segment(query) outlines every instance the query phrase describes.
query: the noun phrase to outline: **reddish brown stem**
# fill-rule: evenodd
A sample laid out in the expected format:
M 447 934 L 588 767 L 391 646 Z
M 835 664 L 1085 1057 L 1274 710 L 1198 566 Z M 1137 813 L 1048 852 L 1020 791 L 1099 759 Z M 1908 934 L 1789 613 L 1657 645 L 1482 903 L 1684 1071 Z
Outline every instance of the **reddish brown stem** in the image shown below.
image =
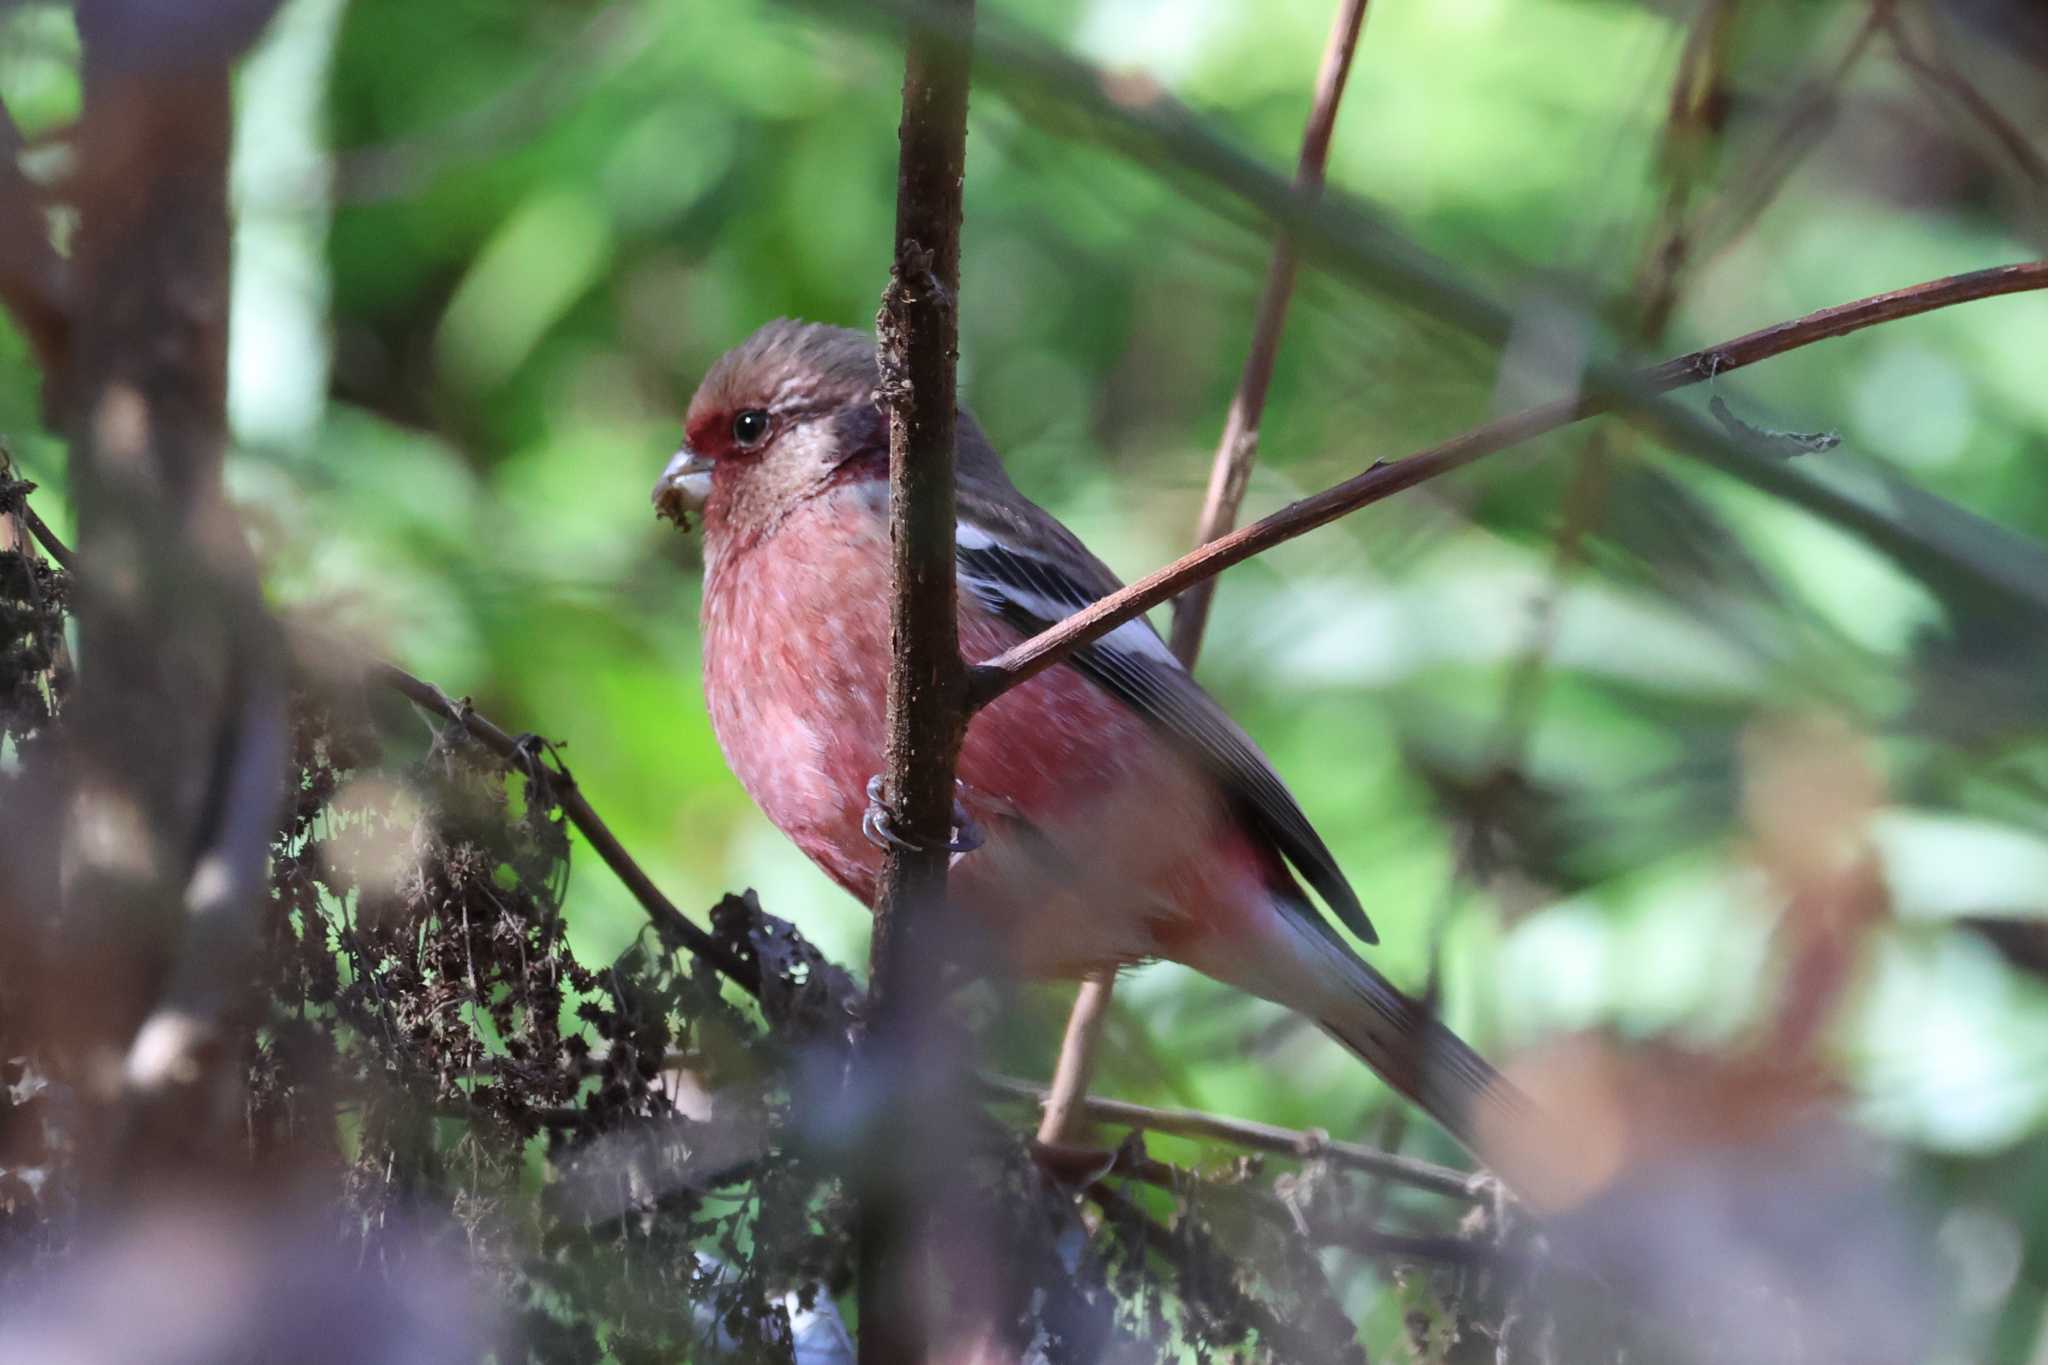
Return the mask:
M 1227 532 L 1235 522 L 1257 452 L 1258 433 L 1297 272 L 1298 256 L 1291 238 L 1283 232 L 1276 238 L 1243 372 L 1213 461 L 1209 487 L 1194 539 L 1198 547 Z M 1083 980 L 1069 1018 L 1038 1134 L 1039 1141 L 1052 1146 L 1071 1142 L 1073 1120 L 1092 1076 L 1094 1057 L 1108 1019 L 1116 974 L 1106 970 Z M 1297 163 L 1296 188 L 1310 194 L 1321 188 L 1337 113 L 1369 0 L 1341 0 L 1323 54 Z M 1214 589 L 1213 578 L 1194 583 L 1176 602 L 1171 643 L 1176 656 L 1191 668 L 1198 654 Z
M 1980 299 L 2048 288 L 2048 261 L 2034 261 L 1945 277 L 1815 312 L 1631 373 L 1627 391 L 1615 386 L 1533 407 L 1495 420 L 1396 462 L 1377 461 L 1361 474 L 1295 502 L 1265 518 L 1189 553 L 971 670 L 971 697 L 976 708 L 1194 583 L 1372 503 L 1589 416 L 1610 412 L 1631 399 L 1670 392 L 1805 346 L 1890 321 Z
M 1050 1147 L 1073 1143 L 1076 1127 L 1093 1076 L 1094 1061 L 1107 1020 L 1114 988 L 1115 970 L 1107 969 L 1086 977 L 1081 983 L 1067 1021 L 1052 1081 L 1043 1099 L 1043 1109 L 1037 1133 L 1037 1141 Z
M 1283 232 L 1276 238 L 1244 368 L 1213 460 L 1209 484 L 1194 543 L 1205 544 L 1228 532 L 1235 524 L 1256 456 L 1261 422 L 1298 269 L 1298 254 L 1291 238 Z M 1348 79 L 1368 0 L 1343 0 L 1333 21 L 1316 80 L 1315 95 L 1298 156 L 1295 188 L 1306 196 L 1321 191 L 1338 106 Z M 1191 666 L 1198 655 L 1214 592 L 1214 579 L 1204 579 L 1190 586 L 1175 602 L 1170 641 L 1175 654 Z

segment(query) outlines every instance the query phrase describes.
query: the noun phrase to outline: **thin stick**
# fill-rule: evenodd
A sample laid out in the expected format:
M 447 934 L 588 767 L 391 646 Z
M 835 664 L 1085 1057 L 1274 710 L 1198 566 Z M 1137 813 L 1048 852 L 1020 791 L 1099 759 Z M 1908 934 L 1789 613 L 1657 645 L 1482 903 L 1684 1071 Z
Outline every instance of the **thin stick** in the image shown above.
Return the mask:
M 1957 101 L 1974 121 L 1993 138 L 2038 191 L 2048 187 L 2048 160 L 1997 106 L 1951 64 L 1938 55 L 1931 56 L 1921 50 L 1896 5 L 1887 2 L 1876 9 L 1899 58 L 1908 71 L 1925 84 Z
M 1093 1074 L 1095 1059 L 1113 995 L 1115 971 L 1110 969 L 1090 974 L 1082 980 L 1067 1021 L 1051 1084 L 1046 1092 L 1037 1140 L 1051 1147 L 1073 1142 L 1076 1120 L 1080 1115 Z
M 1157 1108 L 1114 1100 L 1090 1097 L 1079 1100 L 1079 1111 L 1091 1120 L 1155 1132 L 1215 1141 L 1242 1148 L 1298 1159 L 1316 1158 L 1456 1198 L 1476 1200 L 1482 1197 L 1488 1178 L 1356 1143 L 1333 1140 L 1318 1134 L 1198 1111 Z M 1048 1093 L 1042 1086 L 1008 1077 L 983 1074 L 979 1084 L 998 1097 L 1043 1104 Z
M 1501 1247 L 1459 1236 L 1405 1234 L 1382 1231 L 1349 1216 L 1338 1219 L 1313 1216 L 1259 1185 L 1211 1182 L 1196 1173 L 1147 1156 L 1120 1151 L 1110 1175 L 1134 1180 L 1179 1194 L 1200 1190 L 1209 1199 L 1235 1199 L 1288 1235 L 1301 1235 L 1313 1246 L 1338 1248 L 1369 1257 L 1405 1262 L 1434 1262 L 1458 1265 L 1494 1265 L 1504 1260 Z M 1481 1189 L 1474 1197 L 1476 1201 L 1491 1197 L 1491 1189 Z
M 47 556 L 66 572 L 75 572 L 78 566 L 75 554 L 54 532 L 27 501 L 27 495 L 35 487 L 27 481 L 17 479 L 18 467 L 10 450 L 0 444 L 0 515 L 17 517 L 43 549 Z
M 2033 261 L 1950 276 L 1822 310 L 1630 373 L 1631 394 L 1609 387 L 1529 408 L 1490 422 L 1396 462 L 1377 461 L 1362 473 L 1292 504 L 1251 525 L 1201 547 L 971 670 L 971 696 L 976 709 L 1192 584 L 1367 505 L 1584 418 L 1614 410 L 1637 397 L 1664 394 L 1820 341 L 1886 322 L 1984 298 L 2048 288 L 2048 261 Z
M 690 919 L 662 893 L 594 810 L 558 756 L 546 770 L 546 783 L 568 819 L 638 901 L 657 926 L 755 997 L 761 992 L 756 965 L 742 959 Z M 369 665 L 367 676 L 458 726 L 497 756 L 531 772 L 540 755 L 532 741 L 511 735 L 464 701 L 453 700 L 440 688 L 391 663 L 379 661 Z
M 1195 538 L 1196 545 L 1210 542 L 1233 528 L 1257 451 L 1260 427 L 1299 264 L 1293 239 L 1284 231 L 1277 235 L 1257 313 L 1250 350 L 1212 462 L 1211 475 Z M 1306 197 L 1321 191 L 1338 107 L 1345 89 L 1367 7 L 1367 0 L 1343 0 L 1333 21 L 1317 75 L 1314 98 L 1298 155 L 1295 188 Z M 1176 655 L 1191 666 L 1198 655 L 1213 595 L 1214 579 L 1205 579 L 1191 586 L 1175 603 L 1171 643 Z
M 1292 239 L 1283 231 L 1276 236 L 1246 360 L 1213 461 L 1208 490 L 1194 539 L 1198 547 L 1227 532 L 1235 523 L 1256 455 L 1259 429 L 1299 263 Z M 1067 1024 L 1038 1135 L 1039 1142 L 1057 1146 L 1071 1142 L 1076 1106 L 1088 1088 L 1114 988 L 1114 970 L 1089 975 L 1080 984 Z M 1337 113 L 1369 0 L 1341 0 L 1319 66 L 1312 103 L 1299 152 L 1295 184 L 1305 195 L 1320 191 Z M 1176 600 L 1170 642 L 1177 657 L 1191 669 L 1199 652 L 1215 583 L 1206 578 L 1191 586 Z

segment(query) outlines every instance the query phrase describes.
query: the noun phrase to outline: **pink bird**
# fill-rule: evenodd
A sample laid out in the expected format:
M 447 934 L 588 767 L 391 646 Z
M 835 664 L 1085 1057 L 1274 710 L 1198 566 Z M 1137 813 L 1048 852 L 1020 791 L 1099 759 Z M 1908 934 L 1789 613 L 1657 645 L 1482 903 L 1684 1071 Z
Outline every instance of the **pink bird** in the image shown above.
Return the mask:
M 1294 880 L 1290 863 L 1345 927 L 1369 944 L 1377 938 L 1344 874 L 1266 758 L 1141 620 L 1126 624 L 996 700 L 971 722 L 959 760 L 959 803 L 983 841 L 953 864 L 948 896 L 973 913 L 1019 976 L 1064 978 L 1163 957 L 1310 1017 L 1471 1148 L 1526 1104 L 1475 1052 L 1355 955 Z M 871 905 L 881 858 L 868 784 L 883 766 L 885 686 L 890 658 L 887 438 L 872 339 L 848 330 L 781 320 L 765 326 L 714 364 L 688 407 L 685 442 L 654 487 L 656 509 L 679 523 L 700 512 L 704 537 L 704 690 L 726 761 L 766 816 L 847 892 Z M 1117 578 L 1053 517 L 1018 493 L 974 420 L 959 414 L 957 559 L 960 646 L 969 661 L 991 657 L 1120 586 Z

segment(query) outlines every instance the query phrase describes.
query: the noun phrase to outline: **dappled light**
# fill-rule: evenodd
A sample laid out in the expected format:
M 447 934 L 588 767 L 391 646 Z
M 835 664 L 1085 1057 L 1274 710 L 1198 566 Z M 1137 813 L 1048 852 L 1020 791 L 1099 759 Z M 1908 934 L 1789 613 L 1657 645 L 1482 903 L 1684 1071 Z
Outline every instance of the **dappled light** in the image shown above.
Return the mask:
M 2012 1362 L 2048 1360 L 2048 25 L 2021 0 L 1441 0 L 606 0 L 486 5 L 387 0 L 26 0 L 0 17 L 0 1362 L 1147 1362 Z

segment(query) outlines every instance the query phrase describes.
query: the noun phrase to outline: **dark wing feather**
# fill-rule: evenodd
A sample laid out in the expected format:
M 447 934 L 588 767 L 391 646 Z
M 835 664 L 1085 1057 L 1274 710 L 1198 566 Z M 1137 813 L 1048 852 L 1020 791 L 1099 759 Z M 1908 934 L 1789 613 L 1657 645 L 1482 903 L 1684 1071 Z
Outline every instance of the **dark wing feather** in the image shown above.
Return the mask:
M 1317 892 L 1342 924 L 1369 944 L 1378 939 L 1362 907 L 1325 844 L 1262 753 L 1172 655 L 1147 622 L 1141 618 L 1074 652 L 1068 662 L 1156 725 L 1215 776 Z M 1048 515 L 1005 488 L 999 497 L 979 497 L 963 482 L 957 560 L 960 588 L 1021 631 L 1035 633 L 1121 587 L 1114 574 Z

